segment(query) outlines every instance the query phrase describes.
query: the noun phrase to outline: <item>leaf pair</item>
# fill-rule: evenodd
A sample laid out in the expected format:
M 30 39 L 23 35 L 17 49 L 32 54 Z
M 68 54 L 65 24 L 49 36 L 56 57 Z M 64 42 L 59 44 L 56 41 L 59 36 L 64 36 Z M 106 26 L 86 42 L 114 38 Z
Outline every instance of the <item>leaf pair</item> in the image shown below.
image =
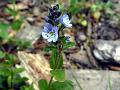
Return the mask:
M 50 63 L 50 68 L 53 69 L 53 70 L 62 68 L 63 62 L 63 56 L 61 54 L 60 56 L 57 49 L 53 49 L 51 54 Z
M 48 84 L 46 80 L 43 79 L 39 81 L 39 86 L 40 90 L 73 90 L 73 83 L 71 81 L 67 80 L 63 82 L 56 81 L 52 83 L 52 84 L 50 88 L 48 88 Z
M 65 70 L 61 69 L 57 69 L 55 70 L 51 70 L 50 74 L 51 72 L 51 76 L 53 76 L 55 80 L 60 81 L 58 82 L 62 82 L 65 81 L 66 77 L 65 76 Z

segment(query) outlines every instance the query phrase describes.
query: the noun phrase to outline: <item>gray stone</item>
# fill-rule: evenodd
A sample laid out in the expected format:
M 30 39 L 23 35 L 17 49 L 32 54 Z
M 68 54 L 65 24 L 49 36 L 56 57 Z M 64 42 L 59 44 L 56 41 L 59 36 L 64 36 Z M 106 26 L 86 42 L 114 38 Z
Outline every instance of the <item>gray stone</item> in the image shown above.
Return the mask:
M 82 40 L 80 41 L 84 41 L 88 38 L 85 36 L 85 34 L 79 32 L 77 33 L 78 35 L 78 39 Z
M 101 71 L 93 70 L 74 70 L 70 71 L 71 70 L 67 71 L 67 75 L 68 79 L 73 81 L 75 86 L 75 89 L 73 90 L 81 90 L 81 89 L 79 89 L 78 85 L 75 80 L 74 77 L 75 76 L 80 84 L 81 88 L 82 86 L 82 90 L 116 90 L 120 90 L 120 72 L 110 71 L 105 71 L 99 70 Z M 110 88 L 111 86 L 111 89 Z
M 40 12 L 39 7 L 34 7 L 33 12 L 34 15 L 39 16 L 40 14 Z
M 16 37 L 20 39 L 27 40 L 33 43 L 39 38 L 42 32 L 42 27 L 34 26 L 27 25 L 24 29 L 17 33 Z
M 120 40 L 113 41 L 113 40 L 108 41 L 106 40 L 96 40 L 94 44 L 94 46 L 93 53 L 96 58 L 103 61 L 104 62 L 109 62 L 111 60 L 116 61 L 114 62 L 120 63 Z
M 113 21 L 107 20 L 104 21 L 104 18 L 100 26 L 97 27 L 97 31 L 96 32 L 99 39 L 108 40 L 116 40 L 120 38 L 120 30 L 117 25 L 113 24 Z
M 50 6 L 49 0 L 33 0 L 33 4 L 35 7 L 39 7 L 39 10 L 42 11 L 47 11 Z
M 68 55 L 67 58 L 68 59 L 72 62 L 77 63 L 82 66 L 85 67 L 92 67 L 92 66 L 90 62 L 85 51 L 81 50 L 81 51 L 76 52 L 78 53 L 73 53 Z

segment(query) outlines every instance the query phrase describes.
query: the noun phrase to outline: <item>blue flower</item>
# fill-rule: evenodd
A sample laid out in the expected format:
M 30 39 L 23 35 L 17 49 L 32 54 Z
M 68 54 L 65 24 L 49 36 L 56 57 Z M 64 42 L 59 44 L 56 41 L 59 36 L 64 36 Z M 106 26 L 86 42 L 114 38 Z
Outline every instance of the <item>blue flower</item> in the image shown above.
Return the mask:
M 51 19 L 49 16 L 45 16 L 44 18 L 46 22 L 51 23 L 49 22 L 53 22 L 57 23 L 59 20 L 59 18 L 55 18 Z
M 69 16 L 66 14 L 64 14 L 64 15 L 60 17 L 60 21 L 64 26 L 68 27 L 72 27 L 71 21 L 69 20 Z
M 50 23 L 46 23 L 44 27 L 44 29 L 42 33 L 42 36 L 45 40 L 46 38 L 48 42 L 56 42 L 58 39 L 58 27 L 56 26 L 51 25 Z

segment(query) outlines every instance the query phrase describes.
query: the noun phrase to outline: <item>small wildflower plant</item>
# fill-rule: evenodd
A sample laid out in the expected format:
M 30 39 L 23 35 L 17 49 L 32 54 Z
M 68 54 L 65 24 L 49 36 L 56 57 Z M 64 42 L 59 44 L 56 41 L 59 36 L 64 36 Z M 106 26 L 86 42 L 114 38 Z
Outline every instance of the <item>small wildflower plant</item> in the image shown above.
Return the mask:
M 50 8 L 49 10 L 49 14 L 46 18 L 45 16 L 45 25 L 43 29 L 42 36 L 45 39 L 49 42 L 47 47 L 44 49 L 48 52 L 51 51 L 50 65 L 51 71 L 50 70 L 51 78 L 49 82 L 49 83 L 45 80 L 43 79 L 39 81 L 39 86 L 40 90 L 73 90 L 73 86 L 72 81 L 68 80 L 66 80 L 65 71 L 62 66 L 63 66 L 63 55 L 62 57 L 64 50 L 65 50 L 72 46 L 74 46 L 74 43 L 69 41 L 69 38 L 71 37 L 65 37 L 63 32 L 64 28 L 72 28 L 72 26 L 70 18 L 68 14 L 67 13 L 63 13 L 59 10 L 59 6 L 57 3 L 57 5 Z
M 17 52 L 20 50 L 23 50 L 29 47 L 31 47 L 30 42 L 25 40 L 21 40 L 15 37 L 16 34 L 20 29 L 23 23 L 23 16 L 21 16 L 21 15 L 17 9 L 13 8 L 14 9 L 7 7 L 6 6 L 3 10 L 4 12 L 2 13 L 5 13 L 11 17 L 14 17 L 10 20 L 12 21 L 7 21 L 6 18 L 5 21 L 0 21 L 0 90 L 34 90 L 34 86 L 31 84 L 26 83 L 26 81 L 29 79 L 26 77 L 22 77 L 21 78 L 20 73 L 22 73 L 25 69 L 21 67 L 16 67 L 16 65 L 17 65 L 19 61 L 17 56 Z M 12 1 L 14 3 L 13 6 L 14 8 L 16 0 L 9 0 Z M 0 17 L 0 19 L 4 19 L 3 17 Z M 16 18 L 17 17 L 19 18 Z

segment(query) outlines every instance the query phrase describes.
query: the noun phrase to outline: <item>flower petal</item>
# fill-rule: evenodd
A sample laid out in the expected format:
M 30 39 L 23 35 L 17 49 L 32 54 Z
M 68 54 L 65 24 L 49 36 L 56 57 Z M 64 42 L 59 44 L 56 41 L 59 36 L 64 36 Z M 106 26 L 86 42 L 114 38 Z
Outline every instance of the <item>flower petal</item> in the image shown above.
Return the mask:
M 69 24 L 67 25 L 66 26 L 66 27 L 70 27 L 71 29 L 72 25 L 73 24 Z
M 44 39 L 48 39 L 50 36 L 48 33 L 44 32 L 42 32 L 42 36 Z
M 52 42 L 53 38 L 51 37 L 50 36 L 47 40 L 48 42 Z
M 56 42 L 58 39 L 58 33 L 54 35 L 53 42 Z
M 46 33 L 51 31 L 53 27 L 50 23 L 46 23 L 44 27 L 44 30 L 42 31 L 46 32 Z
M 56 33 L 54 32 L 58 32 L 58 27 L 56 26 L 53 27 L 53 32 Z
M 46 39 L 47 39 L 48 42 L 53 42 L 51 41 L 56 42 L 58 39 L 58 28 L 59 27 L 55 26 L 50 25 L 52 24 L 46 23 L 44 27 L 44 29 L 42 33 L 43 38 Z
M 72 27 L 71 20 L 70 22 L 69 18 L 67 14 L 64 15 L 60 17 L 60 22 L 67 27 Z
M 54 35 L 53 42 L 56 42 L 58 39 L 58 27 L 56 26 L 55 25 L 53 31 L 54 29 Z
M 46 15 L 44 18 L 46 22 L 49 20 L 49 19 Z

